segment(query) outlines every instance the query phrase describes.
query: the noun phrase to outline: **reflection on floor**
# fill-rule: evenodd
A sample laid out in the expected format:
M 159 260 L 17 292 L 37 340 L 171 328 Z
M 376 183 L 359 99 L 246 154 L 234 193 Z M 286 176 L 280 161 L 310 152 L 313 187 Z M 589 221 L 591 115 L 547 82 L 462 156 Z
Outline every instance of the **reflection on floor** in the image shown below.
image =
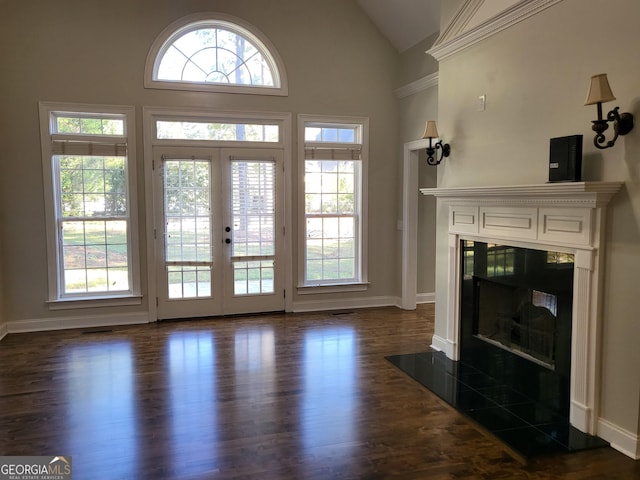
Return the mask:
M 470 365 L 448 359 L 443 352 L 426 352 L 413 354 L 391 356 L 387 357 L 389 361 L 458 410 L 485 428 L 517 452 L 527 457 L 543 454 L 578 451 L 609 445 L 604 440 L 581 432 L 570 425 L 569 420 L 551 409 L 489 376 Z

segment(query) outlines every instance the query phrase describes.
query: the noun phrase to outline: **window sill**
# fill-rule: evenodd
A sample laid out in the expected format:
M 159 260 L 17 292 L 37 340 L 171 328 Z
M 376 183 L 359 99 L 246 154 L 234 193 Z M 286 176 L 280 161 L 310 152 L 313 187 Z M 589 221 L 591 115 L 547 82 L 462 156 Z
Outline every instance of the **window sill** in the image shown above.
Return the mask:
M 298 285 L 297 290 L 298 294 L 302 295 L 315 294 L 338 293 L 345 292 L 366 291 L 371 283 L 368 282 L 359 282 L 361 283 L 338 284 L 327 284 L 305 285 Z
M 139 305 L 142 303 L 142 295 L 132 295 L 101 297 L 69 298 L 55 300 L 51 300 L 47 302 L 49 310 L 55 310 L 78 309 L 87 308 L 110 307 L 116 306 Z

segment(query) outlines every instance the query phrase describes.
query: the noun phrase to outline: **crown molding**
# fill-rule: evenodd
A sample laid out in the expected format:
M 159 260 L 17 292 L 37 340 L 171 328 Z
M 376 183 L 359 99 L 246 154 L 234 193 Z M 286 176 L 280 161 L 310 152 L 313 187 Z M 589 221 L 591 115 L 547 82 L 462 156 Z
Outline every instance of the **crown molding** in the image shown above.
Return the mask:
M 464 28 L 473 17 L 481 4 L 478 0 L 467 0 L 440 37 L 436 41 L 433 47 L 425 52 L 432 55 L 438 62 L 457 53 L 510 27 L 562 1 L 563 0 L 523 0 L 502 12 L 490 18 L 469 30 L 463 32 Z
M 419 92 L 438 85 L 439 76 L 438 72 L 437 72 L 421 78 L 394 90 L 395 96 L 399 99 L 404 98 Z
M 465 31 L 468 24 L 483 4 L 485 0 L 467 0 L 457 12 L 453 18 L 448 24 L 444 31 L 438 37 L 431 48 L 433 48 L 441 44 L 444 44 L 454 39 Z

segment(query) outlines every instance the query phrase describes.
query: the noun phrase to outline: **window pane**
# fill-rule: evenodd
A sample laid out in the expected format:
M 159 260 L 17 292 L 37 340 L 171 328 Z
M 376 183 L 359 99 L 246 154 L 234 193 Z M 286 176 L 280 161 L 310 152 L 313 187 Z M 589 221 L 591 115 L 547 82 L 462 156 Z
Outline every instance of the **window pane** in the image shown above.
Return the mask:
M 211 297 L 211 267 L 207 266 L 167 266 L 168 292 L 168 298 L 173 299 Z
M 64 286 L 63 290 L 65 294 L 73 294 L 95 292 L 104 292 L 125 291 L 129 289 L 128 253 L 126 225 L 126 221 L 118 220 L 114 221 L 106 220 L 99 221 L 80 221 L 62 222 L 62 242 L 64 278 Z
M 157 139 L 200 140 L 219 141 L 275 142 L 279 142 L 279 125 L 274 125 L 231 123 L 197 122 L 187 121 L 160 121 L 156 121 Z
M 233 256 L 269 256 L 275 254 L 275 240 L 274 236 L 275 224 L 275 163 L 263 161 L 235 160 L 231 162 L 232 208 L 232 246 Z
M 118 115 L 101 115 L 93 116 L 89 115 L 53 114 L 54 124 L 52 133 L 67 134 L 89 135 L 124 136 L 125 122 L 124 116 Z
M 58 166 L 60 190 L 60 211 L 62 219 L 71 218 L 79 220 L 62 222 L 62 263 L 64 281 L 63 294 L 100 293 L 129 290 L 127 221 L 123 218 L 104 221 L 104 217 L 127 217 L 126 161 L 124 157 L 66 155 L 53 157 Z M 65 118 L 57 120 L 69 120 L 69 124 L 77 127 L 79 133 L 100 134 L 110 125 L 99 119 Z M 101 220 L 89 220 L 92 216 Z
M 124 157 L 82 156 L 70 156 L 54 156 L 54 162 L 58 164 L 59 179 L 61 194 L 61 212 L 64 217 L 115 216 L 125 216 L 127 212 L 126 162 Z
M 315 142 L 347 143 L 351 144 L 358 143 L 359 137 L 360 125 L 348 125 L 337 127 L 314 125 L 314 126 L 305 126 L 305 141 Z
M 157 72 L 154 78 L 156 80 L 217 84 L 273 87 L 275 78 L 268 61 L 266 49 L 230 27 L 223 28 L 212 21 L 211 26 L 189 31 L 185 33 L 178 32 L 169 45 L 159 56 Z M 188 25 L 185 29 L 190 30 Z
M 212 249 L 211 223 L 210 212 L 212 207 L 209 193 L 210 175 L 210 161 L 195 159 L 166 159 L 163 164 L 165 227 L 165 259 L 170 262 L 198 262 L 210 265 L 169 265 L 166 272 L 167 278 L 168 298 L 172 299 L 212 297 L 211 273 Z
M 325 149 L 312 145 L 305 145 L 304 177 L 305 199 L 304 205 L 306 222 L 305 243 L 305 284 L 351 283 L 359 281 L 361 264 L 359 257 L 361 248 L 358 233 L 360 229 L 360 203 L 359 193 L 361 186 L 360 150 L 352 150 L 338 151 L 332 146 Z M 321 123 L 307 122 L 304 128 L 305 142 L 318 142 L 356 144 L 362 141 L 362 124 Z
M 234 295 L 243 295 L 268 294 L 274 292 L 274 263 L 272 259 L 267 261 L 234 262 L 233 266 L 234 270 Z
M 353 280 L 355 276 L 355 242 L 354 231 L 355 221 L 354 217 L 321 216 L 307 219 L 306 226 L 307 226 L 305 247 L 306 257 L 306 280 Z
M 322 199 L 322 195 L 309 193 L 305 195 L 305 207 L 307 213 L 320 213 L 321 211 Z

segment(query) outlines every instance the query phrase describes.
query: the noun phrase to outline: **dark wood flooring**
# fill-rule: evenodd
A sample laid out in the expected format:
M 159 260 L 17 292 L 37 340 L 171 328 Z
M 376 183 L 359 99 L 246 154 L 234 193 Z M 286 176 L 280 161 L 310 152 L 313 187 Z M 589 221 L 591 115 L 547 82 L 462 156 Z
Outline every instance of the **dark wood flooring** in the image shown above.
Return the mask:
M 433 307 L 425 304 L 412 313 L 389 307 L 336 313 L 280 314 L 173 322 L 108 329 L 78 330 L 8 335 L 0 344 L 0 455 L 71 455 L 74 480 L 127 479 L 622 479 L 640 478 L 640 464 L 608 447 L 579 453 L 540 457 L 525 463 L 496 439 L 385 360 L 385 356 L 427 350 L 433 331 Z

